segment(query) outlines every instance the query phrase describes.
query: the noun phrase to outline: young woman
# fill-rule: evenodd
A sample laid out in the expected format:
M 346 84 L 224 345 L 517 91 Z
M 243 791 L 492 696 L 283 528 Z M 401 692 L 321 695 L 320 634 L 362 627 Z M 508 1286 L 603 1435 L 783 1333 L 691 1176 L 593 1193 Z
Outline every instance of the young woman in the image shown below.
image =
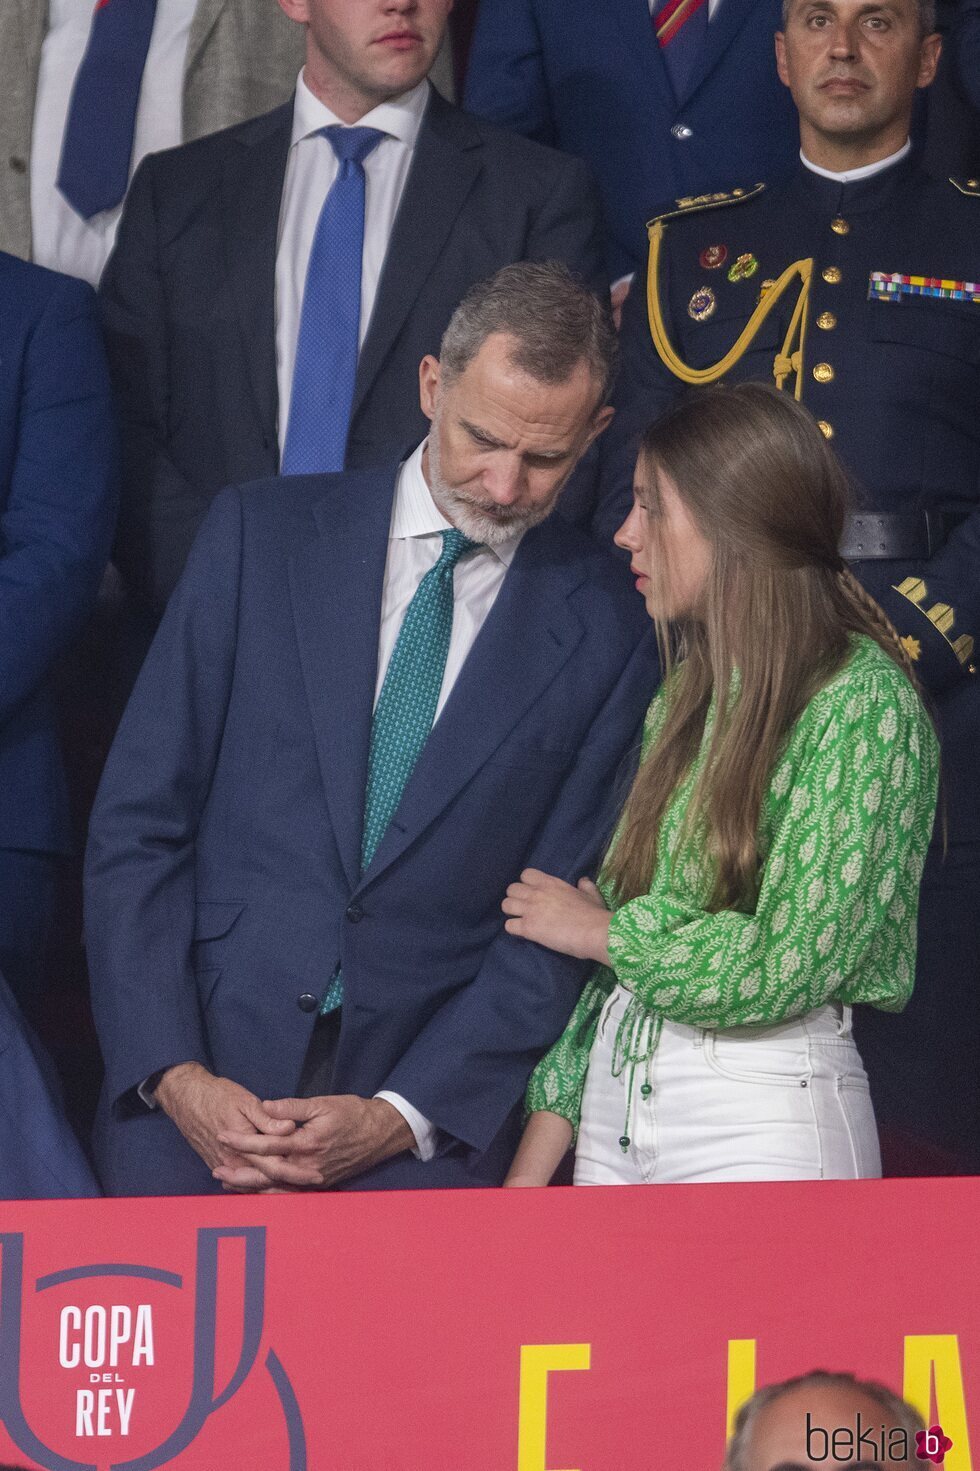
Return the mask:
M 913 985 L 919 881 L 937 806 L 937 743 L 897 633 L 838 556 L 848 499 L 844 473 L 809 415 L 787 395 L 757 384 L 707 390 L 659 420 L 643 439 L 636 472 L 634 508 L 618 534 L 664 648 L 666 678 L 648 711 L 639 770 L 599 879 L 574 886 L 535 870 L 525 871 L 502 903 L 510 934 L 599 964 L 562 1036 L 531 1077 L 529 1122 L 506 1184 L 546 1184 L 577 1132 L 576 1184 L 860 1177 L 881 1174 L 868 1082 L 851 1034 L 851 1006 L 860 1003 L 901 1010 Z

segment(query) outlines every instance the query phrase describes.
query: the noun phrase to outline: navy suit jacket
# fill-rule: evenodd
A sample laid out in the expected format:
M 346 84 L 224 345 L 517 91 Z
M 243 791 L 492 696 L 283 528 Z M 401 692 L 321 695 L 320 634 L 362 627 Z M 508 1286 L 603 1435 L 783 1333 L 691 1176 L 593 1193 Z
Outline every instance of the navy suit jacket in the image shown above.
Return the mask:
M 279 468 L 275 317 L 275 267 L 280 210 L 293 118 L 293 102 L 260 118 L 145 160 L 133 180 L 115 250 L 101 286 L 103 321 L 123 431 L 123 494 L 116 560 L 131 590 L 158 612 L 171 592 L 211 500 L 224 486 L 275 475 Z M 418 401 L 417 376 L 421 357 L 436 352 L 449 319 L 468 287 L 512 261 L 562 259 L 596 287 L 604 284 L 599 204 L 584 164 L 467 117 L 432 90 L 389 244 L 372 317 L 359 359 L 346 460 L 349 469 L 387 465 L 428 432 Z
M 622 565 L 555 516 L 526 535 L 367 871 L 360 873 L 361 836 L 394 471 L 267 481 L 217 498 L 164 618 L 110 754 L 92 820 L 87 869 L 86 929 L 95 1009 L 107 1072 L 96 1140 L 103 1183 L 111 1193 L 197 1192 L 215 1188 L 208 1171 L 166 1117 L 133 1102 L 137 1084 L 170 1065 L 193 1059 L 267 1097 L 293 1095 L 312 1030 L 306 998 L 321 995 L 337 964 L 343 968 L 345 997 L 335 1079 L 337 1093 L 399 1092 L 446 1133 L 443 1152 L 424 1165 L 407 1152 L 353 1181 L 355 1187 L 486 1185 L 502 1180 L 516 1143 L 522 1096 L 531 1067 L 559 1032 L 582 986 L 588 967 L 504 934 L 500 902 L 507 886 L 528 862 L 571 879 L 593 870 L 609 836 L 657 669 L 648 624 Z
M 4 1144 L 0 1150 L 0 1200 L 94 1197 L 101 1193 L 91 1170 L 65 1117 L 60 1089 L 52 1064 L 27 1024 L 5 980 L 0 975 L 0 1127 Z
M 776 76 L 773 35 L 780 26 L 780 0 L 724 0 L 710 26 L 703 57 L 681 96 L 674 95 L 645 0 L 486 0 L 479 10 L 466 81 L 465 106 L 473 112 L 587 160 L 599 183 L 605 217 L 607 257 L 612 279 L 642 267 L 646 253 L 644 222 L 672 199 L 780 178 L 791 171 L 798 154 L 798 126 L 791 98 Z
M 116 511 L 117 451 L 109 384 L 91 288 L 0 252 L 0 847 L 59 853 L 70 849 L 68 806 L 48 677 L 53 663 L 76 636 L 93 604 L 108 555 Z

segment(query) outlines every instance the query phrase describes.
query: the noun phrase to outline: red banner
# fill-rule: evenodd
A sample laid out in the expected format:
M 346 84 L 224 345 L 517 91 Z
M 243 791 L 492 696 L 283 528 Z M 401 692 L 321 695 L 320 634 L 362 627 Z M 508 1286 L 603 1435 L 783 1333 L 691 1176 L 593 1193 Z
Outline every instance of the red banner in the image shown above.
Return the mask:
M 0 1458 L 52 1471 L 176 1468 L 191 1471 L 623 1471 L 626 1467 L 718 1469 L 731 1416 L 753 1387 L 817 1367 L 851 1370 L 905 1392 L 952 1440 L 945 1471 L 972 1471 L 969 1432 L 980 1413 L 980 1295 L 975 1246 L 980 1180 L 627 1188 L 20 1204 L 0 1206 Z

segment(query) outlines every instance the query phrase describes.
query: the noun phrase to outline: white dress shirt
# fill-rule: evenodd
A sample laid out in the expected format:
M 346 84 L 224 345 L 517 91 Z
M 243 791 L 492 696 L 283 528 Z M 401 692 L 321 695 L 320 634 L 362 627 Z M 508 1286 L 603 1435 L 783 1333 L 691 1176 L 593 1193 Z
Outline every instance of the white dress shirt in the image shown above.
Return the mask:
M 49 0 L 48 28 L 42 48 L 34 114 L 30 166 L 30 188 L 34 261 L 97 285 L 114 244 L 122 206 L 102 212 L 87 221 L 75 212 L 56 187 L 68 112 L 76 77 L 87 47 L 95 9 L 95 0 Z M 138 104 L 130 176 L 146 154 L 182 143 L 182 94 L 188 43 L 197 0 L 158 0 Z
M 390 659 L 408 607 L 424 575 L 435 565 L 442 551 L 442 533 L 452 526 L 436 507 L 422 471 L 423 442 L 402 465 L 396 485 L 383 587 L 375 703 L 379 697 Z M 453 627 L 436 716 L 440 714 L 478 634 L 491 609 L 521 540 L 519 533 L 494 548 L 485 547 L 463 558 L 455 567 Z M 416 1152 L 421 1160 L 429 1160 L 435 1152 L 438 1129 L 400 1095 L 384 1090 L 375 1095 L 390 1102 L 404 1116 L 416 1138 Z
M 822 177 L 844 184 L 870 178 L 895 164 L 908 155 L 911 150 L 911 142 L 909 138 L 902 147 L 891 155 L 876 162 L 843 172 L 833 172 L 811 162 L 801 150 L 800 159 L 807 169 Z
M 317 223 L 324 203 L 338 171 L 338 162 L 330 141 L 318 133 L 326 126 L 346 126 L 307 86 L 301 72 L 296 91 L 292 135 L 280 211 L 275 284 L 277 371 L 280 449 L 284 449 L 307 270 Z M 383 103 L 358 120 L 357 127 L 372 127 L 386 134 L 365 161 L 365 223 L 362 262 L 359 346 L 364 342 L 393 225 L 407 177 L 429 94 L 428 82 L 422 81 L 414 89 Z

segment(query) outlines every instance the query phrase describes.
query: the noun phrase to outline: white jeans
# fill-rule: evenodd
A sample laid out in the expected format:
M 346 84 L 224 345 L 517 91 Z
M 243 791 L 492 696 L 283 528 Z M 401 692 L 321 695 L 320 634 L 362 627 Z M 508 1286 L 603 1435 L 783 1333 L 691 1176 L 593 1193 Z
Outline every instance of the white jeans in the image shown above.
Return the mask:
M 786 1023 L 712 1031 L 665 1021 L 650 1063 L 636 1063 L 631 1091 L 629 1065 L 616 1078 L 612 1071 L 615 1036 L 631 994 L 618 985 L 604 1006 L 590 1056 L 575 1162 L 575 1184 L 623 1184 L 879 1177 L 881 1172 L 877 1134 L 866 1075 L 851 1033 L 851 1009 L 834 1001 Z

